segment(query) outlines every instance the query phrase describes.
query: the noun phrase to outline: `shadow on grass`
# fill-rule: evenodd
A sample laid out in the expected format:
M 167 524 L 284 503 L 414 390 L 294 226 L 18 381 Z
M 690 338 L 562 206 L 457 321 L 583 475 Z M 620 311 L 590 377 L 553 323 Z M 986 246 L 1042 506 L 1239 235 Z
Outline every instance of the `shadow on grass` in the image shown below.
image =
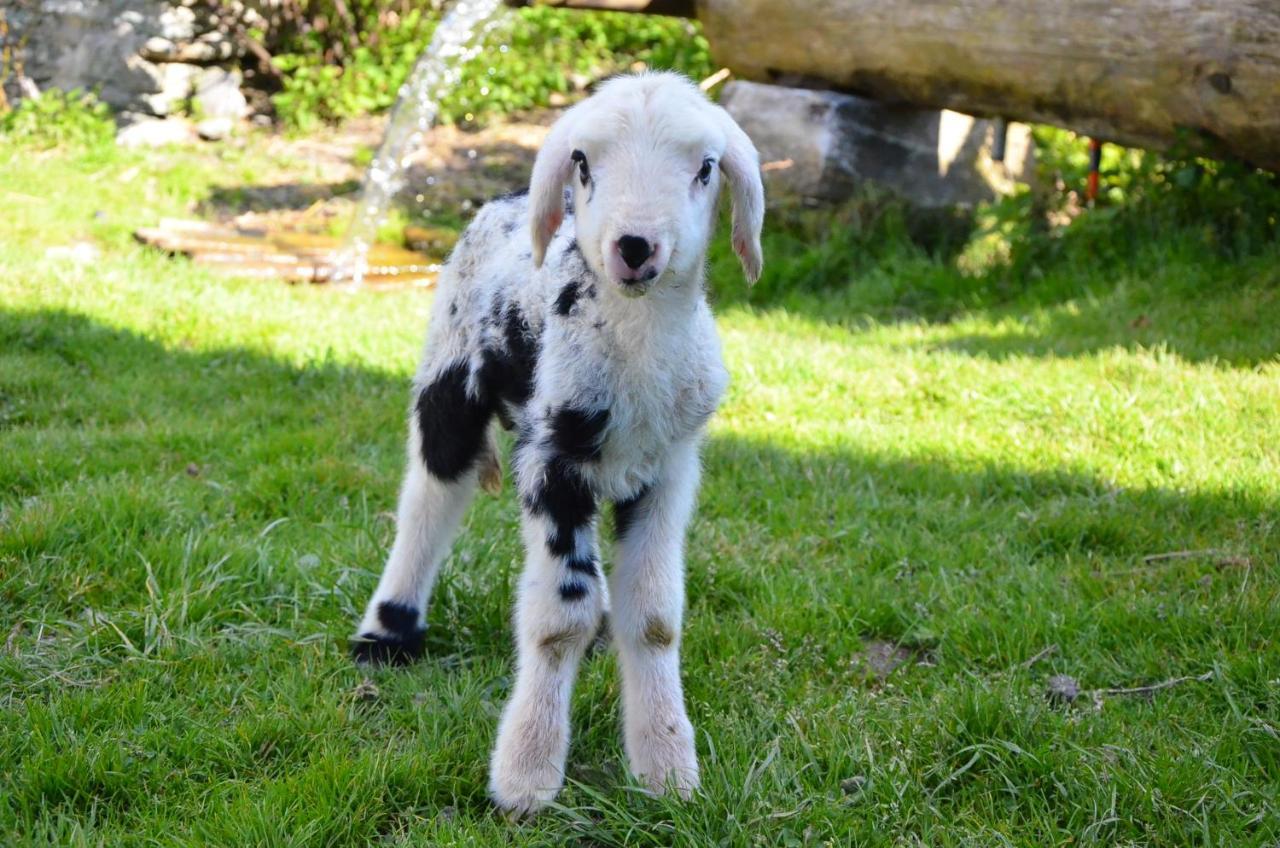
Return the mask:
M 150 522 L 176 531 L 209 510 L 229 517 L 248 534 L 283 516 L 304 526 L 329 523 L 339 505 L 369 501 L 366 519 L 379 515 L 376 526 L 350 527 L 351 544 L 333 543 L 373 578 L 389 541 L 390 517 L 402 464 L 402 433 L 408 381 L 361 368 L 329 364 L 298 368 L 246 350 L 181 351 L 68 312 L 0 313 L 0 427 L 8 460 L 0 464 L 0 492 L 14 509 L 24 500 L 125 479 L 139 491 L 111 520 L 144 537 Z M 898 574 L 906 561 L 917 567 L 984 571 L 1076 556 L 1100 569 L 1132 567 L 1147 555 L 1182 549 L 1221 549 L 1249 558 L 1279 547 L 1270 518 L 1278 505 L 1244 492 L 1188 493 L 1162 489 L 1124 489 L 1080 473 L 1010 468 L 960 469 L 950 457 L 912 460 L 863 452 L 854 443 L 839 451 L 789 452 L 755 439 L 720 435 L 709 440 L 699 525 L 709 550 L 722 546 L 735 566 L 727 570 L 694 550 L 720 576 L 702 586 L 701 601 L 722 612 L 750 608 L 754 580 L 776 568 L 809 570 L 819 561 L 830 598 L 842 597 L 853 579 Z M 519 560 L 517 513 L 509 480 L 500 499 L 478 498 L 471 537 L 446 573 L 428 641 L 437 655 L 464 656 L 478 649 L 459 640 L 462 630 L 495 650 L 505 650 L 506 612 L 490 610 L 481 622 L 466 622 L 473 577 L 464 561 L 491 572 L 497 564 L 508 581 Z M 76 543 L 61 535 L 9 533 L 0 551 L 33 563 L 47 547 L 94 545 L 93 533 L 114 539 L 116 529 L 86 514 L 70 514 L 60 523 L 84 529 Z M 868 632 L 906 642 L 922 627 L 906 598 L 850 611 Z M 63 574 L 39 591 L 48 598 L 75 574 Z M 71 509 L 88 510 L 91 503 L 70 498 Z M 133 596 L 140 588 L 108 583 Z M 694 567 L 694 584 L 708 576 Z
M 358 179 L 332 183 L 296 182 L 263 185 L 216 186 L 211 189 L 208 196 L 197 205 L 196 210 L 201 216 L 220 216 L 279 211 L 301 211 L 337 197 L 353 198 L 360 188 Z
M 0 312 L 0 608 L 6 621 L 71 618 L 85 605 L 104 611 L 136 646 L 148 645 L 147 611 L 153 582 L 162 593 L 181 583 L 182 554 L 191 527 L 213 515 L 223 537 L 212 556 L 257 538 L 280 517 L 291 521 L 260 587 L 229 584 L 227 596 L 184 610 L 196 646 L 246 615 L 288 631 L 302 617 L 331 635 L 323 654 L 275 637 L 256 646 L 257 679 L 244 684 L 265 705 L 289 691 L 292 702 L 322 706 L 331 758 L 383 787 L 385 763 L 360 755 L 387 743 L 405 721 L 455 741 L 433 774 L 419 772 L 411 745 L 394 755 L 398 778 L 349 820 L 364 828 L 388 827 L 405 809 L 459 807 L 463 821 L 490 821 L 480 766 L 492 727 L 475 698 L 499 700 L 501 686 L 475 677 L 508 656 L 512 575 L 519 555 L 514 498 L 480 499 L 432 604 L 428 670 L 380 672 L 387 701 L 355 725 L 343 718 L 348 692 L 361 677 L 340 651 L 389 544 L 390 523 L 370 520 L 392 506 L 401 466 L 407 381 L 361 368 L 329 364 L 300 368 L 245 350 L 182 351 L 67 311 Z M 928 648 L 931 678 L 965 690 L 974 678 L 1024 661 L 1051 642 L 1062 644 L 1067 669 L 1097 681 L 1123 683 L 1254 662 L 1275 629 L 1276 503 L 1248 493 L 1124 489 L 1071 471 L 961 468 L 948 457 L 912 461 L 858 450 L 785 451 L 758 439 L 718 436 L 707 445 L 705 483 L 689 549 L 686 681 L 691 703 L 738 717 L 785 714 L 790 693 L 829 686 L 835 699 L 851 685 L 843 671 L 865 636 Z M 163 750 L 156 768 L 131 763 L 108 783 L 70 772 L 43 798 L 38 770 L 22 769 L 32 810 L 51 805 L 113 820 L 163 805 L 173 773 Z M 297 816 L 324 807 L 297 798 L 323 797 L 333 778 L 299 746 L 293 759 L 266 767 L 251 744 L 223 765 L 239 784 L 270 788 L 244 799 L 244 807 Z M 577 723 L 574 764 L 612 762 L 616 751 L 615 689 L 587 668 L 587 718 Z M 296 555 L 318 548 L 324 558 L 358 569 L 360 584 L 309 595 L 288 590 L 309 568 Z M 1249 594 L 1211 558 L 1148 567 L 1141 556 L 1181 549 L 1221 549 L 1252 564 Z M 411 686 L 394 682 L 444 669 L 453 682 L 438 693 L 457 709 L 403 713 Z M 173 689 L 184 723 L 221 728 L 220 687 L 187 691 Z M 366 498 L 373 507 L 354 517 L 346 505 Z M 237 557 L 227 569 L 261 568 Z M 1258 679 L 1256 699 L 1266 702 L 1266 680 Z M 236 829 L 230 812 L 213 826 Z

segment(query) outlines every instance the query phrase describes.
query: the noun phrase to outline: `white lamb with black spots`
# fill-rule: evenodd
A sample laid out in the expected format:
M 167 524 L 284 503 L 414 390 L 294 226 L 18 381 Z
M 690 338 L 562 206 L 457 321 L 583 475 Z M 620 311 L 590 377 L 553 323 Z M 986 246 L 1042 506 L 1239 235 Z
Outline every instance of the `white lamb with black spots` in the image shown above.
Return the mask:
M 654 792 L 673 789 L 686 797 L 699 784 L 694 734 L 684 706 L 678 656 L 683 608 L 683 543 L 700 476 L 699 445 L 729 380 L 704 290 L 705 262 L 722 176 L 729 183 L 733 204 L 733 244 L 749 282 L 760 275 L 764 201 L 757 152 L 742 130 L 687 79 L 666 73 L 617 77 L 560 117 L 535 160 L 529 191 L 488 203 L 467 229 L 442 273 L 414 395 L 395 543 L 352 647 L 358 660 L 403 663 L 422 654 L 425 612 L 438 570 L 477 486 L 498 475 L 493 428 L 503 425 L 516 431 L 512 465 L 521 503 L 526 557 L 515 614 L 518 671 L 492 756 L 490 790 L 496 805 L 515 816 L 535 812 L 561 788 L 569 740 L 569 700 L 577 668 L 611 601 L 611 632 L 622 668 L 625 748 L 633 773 Z M 617 557 L 605 582 L 597 537 L 598 512 L 605 501 L 613 504 Z

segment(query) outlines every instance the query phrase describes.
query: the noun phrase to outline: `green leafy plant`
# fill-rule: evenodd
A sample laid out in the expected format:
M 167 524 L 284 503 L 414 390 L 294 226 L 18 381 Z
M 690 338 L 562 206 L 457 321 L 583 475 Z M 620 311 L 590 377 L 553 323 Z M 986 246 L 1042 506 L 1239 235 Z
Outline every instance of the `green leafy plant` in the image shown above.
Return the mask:
M 480 123 L 492 116 L 547 104 L 553 94 L 567 95 L 591 81 L 635 66 L 679 70 L 693 77 L 705 76 L 712 69 L 707 44 L 695 23 L 677 19 L 610 13 L 588 13 L 542 7 L 527 7 L 515 12 L 487 38 L 485 49 L 467 68 L 458 87 L 442 102 L 438 120 L 447 123 Z M 338 62 L 324 60 L 329 29 L 300 34 L 273 58 L 284 88 L 272 97 L 277 113 L 287 126 L 305 132 L 320 123 L 383 111 L 393 106 L 399 90 L 434 31 L 440 17 L 435 11 L 414 9 L 405 14 L 370 18 L 372 28 Z
M 89 148 L 112 143 L 115 129 L 109 108 L 91 94 L 78 90 L 66 92 L 50 89 L 37 98 L 28 98 L 21 101 L 12 109 L 0 115 L 0 137 L 10 144 L 39 149 L 68 148 Z

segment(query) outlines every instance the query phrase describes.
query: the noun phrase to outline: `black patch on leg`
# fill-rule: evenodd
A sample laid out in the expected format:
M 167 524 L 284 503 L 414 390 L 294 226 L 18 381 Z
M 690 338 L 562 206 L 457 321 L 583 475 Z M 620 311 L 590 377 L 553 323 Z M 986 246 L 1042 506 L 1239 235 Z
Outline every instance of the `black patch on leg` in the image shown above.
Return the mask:
M 470 396 L 466 389 L 468 370 L 465 362 L 456 362 L 441 372 L 437 378 L 420 393 L 415 407 L 422 441 L 421 450 L 428 471 L 441 480 L 448 482 L 455 481 L 472 468 L 484 444 L 486 429 L 493 411 L 486 398 Z
M 532 394 L 534 371 L 538 354 L 539 340 L 516 306 L 512 304 L 503 312 L 495 302 L 493 322 L 502 326 L 504 349 L 487 348 L 482 353 L 482 362 L 478 376 L 483 393 L 497 405 L 499 401 L 514 407 L 523 406 Z M 504 427 L 511 416 L 505 414 Z
M 644 486 L 638 493 L 631 498 L 623 501 L 614 502 L 614 523 L 615 539 L 623 539 L 636 520 L 641 510 L 645 509 L 645 502 L 651 491 L 650 486 Z
M 568 316 L 578 300 L 580 281 L 574 280 L 565 285 L 559 294 L 554 305 L 555 312 L 561 317 Z
M 363 633 L 351 642 L 351 653 L 356 662 L 377 665 L 404 665 L 420 658 L 425 651 L 425 629 L 418 627 L 418 611 L 410 606 L 393 602 L 381 602 L 378 607 L 378 620 L 389 635 L 374 633 Z
M 579 600 L 586 596 L 589 591 L 589 587 L 581 581 L 571 579 L 561 583 L 558 587 L 558 593 L 563 601 L 574 601 Z
M 570 571 L 592 577 L 598 576 L 597 564 L 593 558 L 584 558 L 574 557 L 567 560 L 565 564 L 566 568 Z
M 602 447 L 602 435 L 609 419 L 608 409 L 586 410 L 569 407 L 563 407 L 552 414 L 550 423 L 551 427 L 550 442 L 560 454 L 577 462 L 592 462 L 600 459 Z
M 549 550 L 556 556 L 566 557 L 574 552 L 574 535 L 577 529 L 588 525 L 594 516 L 596 507 L 594 494 L 570 461 L 563 457 L 555 457 L 548 463 L 542 483 L 526 498 L 526 506 L 532 514 L 548 517 L 554 528 L 547 542 Z
M 575 552 L 575 532 L 590 523 L 596 512 L 596 501 L 594 493 L 580 471 L 580 464 L 600 459 L 601 437 L 609 417 L 608 410 L 585 411 L 565 406 L 551 415 L 549 445 L 555 452 L 548 461 L 539 483 L 525 498 L 526 506 L 531 513 L 548 517 L 553 526 L 547 542 L 548 548 L 555 556 L 567 557 Z

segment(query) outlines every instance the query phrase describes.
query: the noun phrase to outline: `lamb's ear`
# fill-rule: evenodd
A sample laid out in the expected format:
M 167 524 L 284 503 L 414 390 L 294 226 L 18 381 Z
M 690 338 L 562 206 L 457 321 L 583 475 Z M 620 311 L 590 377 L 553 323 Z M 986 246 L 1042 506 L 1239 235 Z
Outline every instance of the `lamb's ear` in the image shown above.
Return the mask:
M 765 206 L 758 152 L 750 139 L 723 108 L 714 106 L 720 116 L 727 139 L 727 145 L 720 163 L 721 169 L 729 181 L 732 200 L 732 246 L 740 261 L 749 285 L 757 281 L 764 266 L 760 238 Z
M 577 112 L 576 107 L 566 112 L 553 126 L 536 157 L 531 176 L 529 198 L 532 256 L 536 268 L 541 268 L 544 259 L 546 248 L 563 221 L 564 213 L 564 189 L 573 169 L 569 137 Z

